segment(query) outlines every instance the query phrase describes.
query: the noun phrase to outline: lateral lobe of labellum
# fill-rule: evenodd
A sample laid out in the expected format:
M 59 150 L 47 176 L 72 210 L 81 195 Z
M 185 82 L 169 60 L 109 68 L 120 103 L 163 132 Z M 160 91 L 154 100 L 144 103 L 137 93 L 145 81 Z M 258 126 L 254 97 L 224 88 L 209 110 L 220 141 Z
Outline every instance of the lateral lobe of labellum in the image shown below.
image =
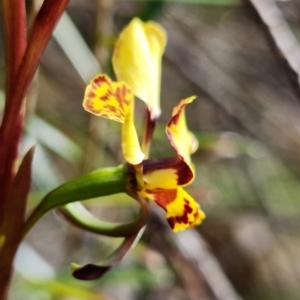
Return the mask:
M 187 163 L 177 157 L 173 157 L 169 158 L 149 159 L 143 162 L 143 166 L 144 174 L 148 174 L 155 171 L 167 169 L 174 169 L 176 173 L 177 177 L 177 185 L 184 185 L 190 182 L 194 177 L 194 175 L 191 169 L 188 165 Z

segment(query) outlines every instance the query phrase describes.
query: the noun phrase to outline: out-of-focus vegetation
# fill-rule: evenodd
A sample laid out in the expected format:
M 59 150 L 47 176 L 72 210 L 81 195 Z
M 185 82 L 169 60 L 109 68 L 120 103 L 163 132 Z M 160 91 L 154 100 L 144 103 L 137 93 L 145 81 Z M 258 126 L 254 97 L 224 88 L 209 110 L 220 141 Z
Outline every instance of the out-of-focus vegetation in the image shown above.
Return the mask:
M 72 0 L 47 49 L 27 99 L 26 133 L 21 147 L 25 151 L 34 143 L 38 143 L 33 166 L 33 185 L 28 207 L 28 212 L 51 189 L 75 176 L 102 166 L 110 166 L 122 161 L 118 125 L 89 115 L 82 108 L 82 100 L 86 83 L 100 70 L 111 73 L 110 54 L 115 38 L 122 27 L 135 16 L 159 21 L 168 31 L 168 44 L 163 63 L 162 102 L 162 115 L 156 131 L 152 154 L 156 156 L 174 155 L 164 133 L 164 125 L 170 117 L 172 109 L 179 100 L 190 95 L 197 95 L 197 99 L 187 110 L 187 122 L 199 141 L 199 149 L 193 159 L 198 176 L 188 190 L 200 203 L 208 217 L 194 235 L 185 237 L 185 248 L 200 249 L 192 259 L 178 245 L 177 239 L 154 212 L 142 241 L 114 270 L 101 280 L 86 283 L 70 278 L 69 265 L 74 261 L 101 260 L 118 241 L 91 235 L 70 227 L 53 213 L 46 215 L 33 230 L 21 248 L 15 263 L 16 270 L 11 291 L 11 299 L 142 299 L 148 300 L 221 299 L 233 300 L 238 294 L 242 299 L 268 300 L 291 300 L 300 298 L 299 222 L 300 206 L 300 92 L 297 68 L 290 63 L 300 58 L 298 41 L 300 33 L 300 5 L 298 1 L 266 1 L 278 9 L 274 32 L 268 27 L 261 7 L 255 5 L 255 1 L 215 0 L 173 1 L 152 1 Z M 122 206 L 125 212 L 129 202 L 121 196 L 114 202 L 108 197 L 100 208 L 94 199 L 88 205 L 96 214 L 118 218 L 121 213 L 114 210 L 115 205 Z M 143 109 L 141 104 L 136 107 L 138 122 L 143 123 Z M 280 45 L 294 45 L 295 51 L 281 51 Z M 28 1 L 28 18 L 30 18 L 32 1 Z M 0 109 L 3 105 L 3 97 L 0 93 Z M 3 43 L 0 52 L 3 66 Z M 218 289 L 233 294 L 218 293 Z M 288 30 L 277 34 L 283 27 Z M 1 85 L 3 90 L 3 71 Z

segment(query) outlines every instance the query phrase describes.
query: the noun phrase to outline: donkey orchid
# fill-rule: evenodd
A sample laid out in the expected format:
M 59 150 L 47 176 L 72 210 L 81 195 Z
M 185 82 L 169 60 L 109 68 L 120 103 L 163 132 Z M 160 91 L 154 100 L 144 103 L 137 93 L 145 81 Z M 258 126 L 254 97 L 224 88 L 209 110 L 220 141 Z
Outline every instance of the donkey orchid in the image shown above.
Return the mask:
M 117 42 L 113 56 L 113 64 L 116 75 L 119 81 L 114 82 L 106 74 L 98 74 L 87 87 L 82 106 L 90 113 L 122 123 L 122 147 L 123 155 L 129 166 L 129 171 L 135 169 L 135 180 L 130 181 L 130 189 L 141 196 L 154 201 L 165 210 L 168 222 L 174 231 L 183 230 L 201 223 L 205 216 L 199 205 L 183 188 L 193 180 L 194 174 L 190 156 L 197 148 L 197 142 L 193 135 L 187 129 L 184 110 L 186 105 L 193 101 L 195 97 L 191 97 L 183 100 L 174 108 L 172 117 L 166 128 L 166 133 L 171 144 L 177 153 L 177 157 L 157 159 L 144 159 L 148 156 L 141 149 L 134 124 L 134 94 L 146 103 L 152 128 L 155 121 L 160 115 L 159 99 L 160 89 L 161 59 L 166 43 L 166 35 L 163 29 L 157 24 L 153 22 L 142 23 L 139 19 L 134 19 L 122 32 Z M 148 135 L 148 144 L 150 144 L 152 135 L 147 134 L 147 130 L 143 133 Z

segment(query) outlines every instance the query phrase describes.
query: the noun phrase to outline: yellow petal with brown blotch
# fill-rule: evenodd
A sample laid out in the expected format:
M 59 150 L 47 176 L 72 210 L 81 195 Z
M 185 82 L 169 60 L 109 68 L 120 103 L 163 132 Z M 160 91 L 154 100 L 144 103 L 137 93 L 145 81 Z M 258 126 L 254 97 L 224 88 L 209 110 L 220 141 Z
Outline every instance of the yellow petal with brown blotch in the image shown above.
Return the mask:
M 113 54 L 113 67 L 118 80 L 123 81 L 130 86 L 135 96 L 136 96 L 145 102 L 151 114 L 151 119 L 157 119 L 160 114 L 160 105 L 159 101 L 160 97 L 161 67 L 161 62 L 167 39 L 165 30 L 158 24 L 152 21 L 144 23 L 136 17 L 122 31 L 116 43 Z
M 173 109 L 172 118 L 168 123 L 166 129 L 166 133 L 171 144 L 179 156 L 187 163 L 191 166 L 191 160 L 190 155 L 197 150 L 198 146 L 198 142 L 194 135 L 188 130 L 186 122 L 185 111 L 185 106 L 193 101 L 197 97 L 193 96 L 183 100 Z
M 121 82 L 113 82 L 106 74 L 100 74 L 94 77 L 86 89 L 83 102 L 83 106 L 85 110 L 93 114 L 123 123 L 128 112 L 130 103 L 134 101 L 134 97 L 129 87 L 125 83 Z
M 176 157 L 171 158 L 150 159 L 143 161 L 143 171 L 144 169 L 143 177 L 145 185 L 146 186 L 151 189 L 155 188 L 170 189 L 177 188 L 177 186 L 184 186 L 190 184 L 194 177 L 194 174 L 190 166 L 186 162 Z
M 167 220 L 170 226 L 173 230 L 175 232 L 187 229 L 195 226 L 201 224 L 205 216 L 199 205 L 182 187 L 171 189 L 147 189 L 143 196 L 149 198 L 147 199 L 153 200 L 166 211 Z
M 167 216 L 167 220 L 170 226 L 173 230 L 175 232 L 187 229 L 188 228 L 193 227 L 202 223 L 205 218 L 205 213 L 201 209 L 199 205 L 183 188 L 179 187 L 177 190 L 176 198 L 166 206 Z
M 123 123 L 122 128 L 122 149 L 125 160 L 129 163 L 134 165 L 142 162 L 144 158 L 144 155 L 141 150 L 138 138 L 134 124 L 134 96 L 132 93 L 130 88 L 123 82 L 113 82 L 106 74 L 98 74 L 91 82 L 86 89 L 83 103 L 83 107 L 90 113 L 116 121 Z

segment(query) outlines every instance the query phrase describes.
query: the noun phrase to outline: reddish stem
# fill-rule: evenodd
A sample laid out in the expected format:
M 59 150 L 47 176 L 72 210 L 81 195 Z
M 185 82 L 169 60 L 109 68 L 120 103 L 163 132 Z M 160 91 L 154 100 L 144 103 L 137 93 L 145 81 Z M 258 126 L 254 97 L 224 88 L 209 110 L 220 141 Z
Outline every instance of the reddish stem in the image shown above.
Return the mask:
M 27 40 L 26 35 L 26 21 L 25 0 L 3 0 L 2 3 L 5 35 L 5 42 L 6 76 L 6 93 L 7 101 L 9 101 L 13 86 L 22 60 L 25 52 Z
M 0 300 L 6 299 L 11 270 L 12 261 L 20 240 L 20 233 L 23 223 L 23 218 L 26 206 L 26 200 L 30 185 L 30 176 L 20 176 L 26 172 L 19 169 L 21 175 L 15 179 L 15 165 L 18 155 L 18 150 L 23 128 L 23 114 L 24 98 L 38 66 L 40 60 L 54 29 L 55 25 L 68 4 L 69 0 L 45 0 L 35 20 L 27 47 L 26 49 L 26 21 L 25 0 L 2 0 L 6 48 L 6 70 L 7 74 L 6 83 L 6 104 L 2 124 L 0 130 L 0 228 L 0 234 L 5 240 L 4 244 L 0 250 L 0 264 L 1 268 L 0 285 Z M 15 222 L 14 216 L 21 222 Z M 26 188 L 21 188 L 23 181 Z M 30 168 L 31 162 L 31 158 L 29 164 L 26 168 Z
M 156 121 L 156 119 L 152 120 L 151 117 L 151 113 L 147 107 L 146 109 L 145 120 L 145 124 L 144 129 L 142 143 L 142 150 L 145 155 L 145 158 L 146 160 L 149 156 L 150 148 L 153 135 L 155 127 Z
M 7 115 L 6 111 L 10 103 L 18 72 L 25 52 L 27 39 L 26 38 L 26 19 L 25 0 L 3 0 L 2 3 L 5 35 L 6 75 L 6 103 L 4 115 Z M 17 156 L 17 145 L 18 145 L 21 133 L 23 121 L 23 116 L 20 110 L 15 111 L 16 126 L 11 132 L 9 143 L 2 142 L 1 135 L 0 133 L 0 139 L 3 151 L 6 150 L 8 157 L 4 156 L 0 157 L 0 190 L 2 191 L 0 199 L 0 211 L 3 211 L 3 206 L 13 180 L 14 173 L 13 172 L 13 167 L 14 161 Z
M 15 80 L 8 83 L 12 85 L 8 90 L 13 90 L 13 93 L 9 94 L 9 99 L 6 103 L 5 113 L 0 131 L 0 140 L 2 145 L 6 147 L 0 147 L 0 188 L 3 192 L 2 198 L 0 202 L 5 202 L 10 189 L 14 174 L 13 175 L 14 164 L 16 157 L 23 124 L 21 117 L 21 111 L 25 95 L 34 75 L 42 55 L 53 32 L 55 25 L 68 4 L 69 0 L 45 0 L 38 14 L 34 23 L 26 51 Z M 12 133 L 17 131 L 12 138 Z M 8 0 L 4 0 L 5 3 L 10 1 Z

